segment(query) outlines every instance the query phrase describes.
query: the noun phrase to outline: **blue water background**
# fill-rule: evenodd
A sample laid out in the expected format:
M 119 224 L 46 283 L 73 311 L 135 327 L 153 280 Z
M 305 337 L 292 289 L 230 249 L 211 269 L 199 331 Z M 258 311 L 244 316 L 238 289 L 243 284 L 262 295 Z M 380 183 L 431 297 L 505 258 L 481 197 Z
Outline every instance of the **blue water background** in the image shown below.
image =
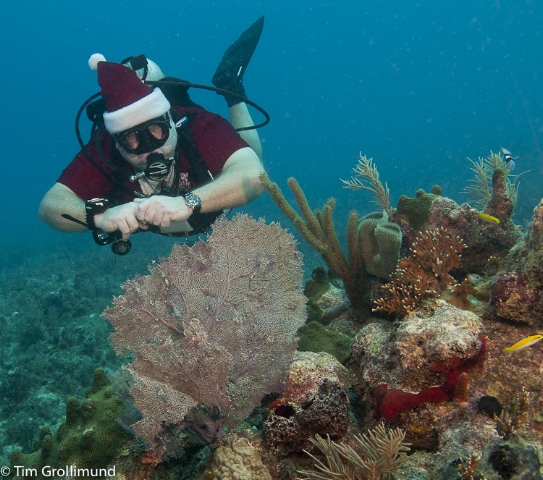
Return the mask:
M 468 157 L 475 158 L 506 147 L 518 157 L 517 170 L 532 170 L 523 180 L 515 221 L 525 223 L 542 195 L 543 92 L 541 74 L 543 5 L 536 1 L 441 2 L 427 1 L 292 2 L 288 1 L 192 1 L 130 2 L 97 0 L 77 2 L 5 2 L 2 9 L 0 36 L 2 43 L 2 184 L 3 196 L 0 252 L 18 252 L 13 258 L 31 257 L 36 247 L 46 251 L 60 244 L 96 249 L 88 235 L 67 235 L 53 231 L 40 222 L 36 214 L 40 199 L 79 149 L 74 132 L 74 118 L 81 103 L 98 89 L 96 75 L 86 64 L 91 53 L 100 52 L 113 62 L 142 52 L 158 63 L 167 74 L 207 84 L 227 46 L 259 16 L 266 14 L 264 33 L 245 77 L 247 94 L 271 113 L 272 122 L 261 131 L 265 164 L 270 176 L 285 189 L 288 176 L 297 177 L 314 207 L 320 207 L 330 195 L 338 199 L 337 217 L 340 224 L 352 207 L 364 214 L 374 210 L 369 193 L 345 191 L 339 179 L 349 177 L 360 151 L 373 159 L 391 190 L 393 206 L 401 194 L 414 195 L 417 189 L 441 185 L 445 194 L 460 203 L 468 199 L 462 192 L 470 175 Z M 272 220 L 283 219 L 265 194 L 245 210 Z M 228 116 L 223 99 L 210 92 L 193 92 L 194 99 L 214 111 Z M 83 123 L 82 130 L 86 136 L 90 125 Z
M 123 259 L 94 244 L 89 234 L 60 234 L 40 222 L 37 215 L 40 200 L 79 149 L 74 130 L 74 120 L 81 103 L 99 90 L 96 75 L 86 64 L 90 55 L 99 51 L 111 62 L 142 53 L 157 62 L 167 74 L 208 85 L 225 49 L 256 19 L 266 14 L 264 33 L 244 79 L 248 95 L 270 113 L 272 122 L 260 131 L 266 169 L 285 191 L 287 177 L 296 176 L 314 209 L 333 196 L 337 199 L 336 226 L 342 236 L 349 210 L 356 209 L 363 215 L 375 210 L 369 192 L 345 190 L 339 180 L 349 178 L 361 152 L 372 158 L 391 191 L 393 206 L 401 195 L 415 196 L 417 189 L 441 185 L 444 194 L 461 203 L 468 199 L 462 192 L 471 176 L 469 160 L 506 147 L 517 157 L 517 171 L 532 170 L 522 178 L 514 221 L 525 225 L 543 194 L 543 88 L 541 75 L 543 3 L 532 1 L 360 1 L 354 2 L 182 0 L 153 2 L 105 0 L 71 2 L 3 1 L 0 19 L 2 51 L 1 150 L 2 182 L 0 244 L 0 330 L 2 337 L 0 371 L 0 413 L 0 464 L 5 463 L 13 447 L 29 450 L 41 425 L 59 426 L 65 410 L 58 404 L 72 394 L 82 397 L 103 354 L 109 359 L 106 327 L 98 315 L 121 284 L 159 255 L 168 255 L 172 240 L 149 234 L 133 237 L 133 251 Z M 293 229 L 265 193 L 243 210 Z M 193 99 L 227 117 L 225 101 L 214 93 L 194 91 Z M 312 249 L 301 242 L 308 272 L 322 260 Z M 81 132 L 87 137 L 91 125 L 84 121 Z M 19 382 L 22 394 L 11 387 Z

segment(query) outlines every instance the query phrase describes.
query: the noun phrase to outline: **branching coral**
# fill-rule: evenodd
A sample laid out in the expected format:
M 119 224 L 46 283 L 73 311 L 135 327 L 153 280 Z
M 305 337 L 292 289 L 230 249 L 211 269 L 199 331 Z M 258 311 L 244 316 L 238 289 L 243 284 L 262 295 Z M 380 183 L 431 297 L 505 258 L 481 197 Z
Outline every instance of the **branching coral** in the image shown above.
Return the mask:
M 508 440 L 512 438 L 518 428 L 525 422 L 525 418 L 529 408 L 530 402 L 530 395 L 523 386 L 520 393 L 505 406 L 504 407 L 500 416 L 494 414 L 494 418 L 497 423 L 496 428 L 499 434 L 506 440 Z
M 456 284 L 455 279 L 448 274 L 452 269 L 460 267 L 460 251 L 467 247 L 458 236 L 450 236 L 444 228 L 428 230 L 416 240 L 410 248 L 411 256 L 400 261 L 400 266 L 393 275 L 391 281 L 384 287 L 386 291 L 385 297 L 377 299 L 373 311 L 385 311 L 389 313 L 396 313 L 402 315 L 408 314 L 416 308 L 423 299 L 436 295 L 447 286 Z
M 471 169 L 474 173 L 474 178 L 469 180 L 471 184 L 465 188 L 464 193 L 470 195 L 471 201 L 477 208 L 483 209 L 491 199 L 492 195 L 492 181 L 495 171 L 500 170 L 506 178 L 506 186 L 507 192 L 510 196 L 515 206 L 517 201 L 519 184 L 518 177 L 527 171 L 515 176 L 510 175 L 510 171 L 501 153 L 494 153 L 491 151 L 489 156 L 485 158 L 479 157 L 476 162 L 468 157 L 473 166 Z
M 356 175 L 352 176 L 350 180 L 340 180 L 345 184 L 345 188 L 356 190 L 364 189 L 374 194 L 376 198 L 372 202 L 377 204 L 389 214 L 390 214 L 390 194 L 389 189 L 386 183 L 383 185 L 379 178 L 379 174 L 377 168 L 373 164 L 373 158 L 369 159 L 360 153 L 360 158 L 358 164 L 353 169 Z
M 307 242 L 321 254 L 332 274 L 343 281 L 346 293 L 353 307 L 362 309 L 365 305 L 364 298 L 366 286 L 366 266 L 360 251 L 358 240 L 358 229 L 359 217 L 357 211 L 351 211 L 349 216 L 346 235 L 347 239 L 347 256 L 345 255 L 337 237 L 332 216 L 335 206 L 335 200 L 331 197 L 321 210 L 312 211 L 302 190 L 294 178 L 289 178 L 288 183 L 302 215 L 301 217 L 288 202 L 278 185 L 270 180 L 264 172 L 260 177 L 262 184 L 281 211 L 296 227 Z
M 479 464 L 480 456 L 476 455 L 472 455 L 465 461 L 462 457 L 460 460 L 460 464 L 458 468 L 458 472 L 462 475 L 461 480 L 485 480 L 484 476 L 479 474 L 474 473 Z
M 326 465 L 314 456 L 309 454 L 315 460 L 318 471 L 300 471 L 304 480 L 330 480 L 334 479 L 343 480 L 375 480 L 392 478 L 392 474 L 399 478 L 407 478 L 395 472 L 405 460 L 409 444 L 405 442 L 405 432 L 399 428 L 387 431 L 382 423 L 364 435 L 355 435 L 357 443 L 356 448 L 339 444 L 330 440 L 329 435 L 326 440 L 318 435 L 310 440 L 324 455 L 326 459 Z

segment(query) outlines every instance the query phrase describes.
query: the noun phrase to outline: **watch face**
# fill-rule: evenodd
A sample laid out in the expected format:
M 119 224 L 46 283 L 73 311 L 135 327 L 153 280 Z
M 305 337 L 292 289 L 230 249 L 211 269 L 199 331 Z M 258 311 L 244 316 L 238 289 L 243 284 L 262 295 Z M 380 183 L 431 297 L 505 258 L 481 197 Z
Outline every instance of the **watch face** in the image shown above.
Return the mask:
M 91 205 L 93 208 L 100 207 L 108 206 L 109 201 L 107 199 L 103 198 L 94 198 L 86 201 L 87 205 Z
M 197 206 L 201 206 L 201 200 L 199 196 L 195 194 L 191 193 L 187 193 L 185 198 L 186 198 L 186 205 L 193 208 Z
M 185 196 L 185 200 L 187 207 L 192 208 L 193 210 L 192 214 L 199 214 L 199 213 L 201 209 L 201 199 L 198 195 L 191 193 L 187 193 Z

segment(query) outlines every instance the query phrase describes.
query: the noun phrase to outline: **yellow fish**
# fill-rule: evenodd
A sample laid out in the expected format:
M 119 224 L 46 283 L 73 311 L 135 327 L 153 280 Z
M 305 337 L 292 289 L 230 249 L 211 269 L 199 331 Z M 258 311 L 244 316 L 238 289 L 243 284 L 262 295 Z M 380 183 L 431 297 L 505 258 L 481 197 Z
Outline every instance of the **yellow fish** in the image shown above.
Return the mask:
M 499 224 L 500 223 L 499 219 L 490 215 L 483 213 L 479 213 L 480 218 L 489 222 L 495 223 Z
M 506 352 L 510 352 L 522 350 L 533 345 L 543 339 L 543 335 L 534 335 L 525 338 L 512 346 L 507 348 L 502 351 Z

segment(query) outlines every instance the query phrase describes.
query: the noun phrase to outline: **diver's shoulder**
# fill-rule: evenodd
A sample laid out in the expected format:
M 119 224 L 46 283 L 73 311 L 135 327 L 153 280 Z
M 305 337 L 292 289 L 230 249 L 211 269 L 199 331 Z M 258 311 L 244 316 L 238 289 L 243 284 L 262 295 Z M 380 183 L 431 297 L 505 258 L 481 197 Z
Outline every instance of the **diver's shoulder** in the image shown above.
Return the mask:
M 186 107 L 174 106 L 173 108 L 182 116 L 188 115 L 187 113 L 191 115 L 195 124 L 206 124 L 210 122 L 217 123 L 228 122 L 225 118 L 220 115 L 206 110 L 202 108 Z

